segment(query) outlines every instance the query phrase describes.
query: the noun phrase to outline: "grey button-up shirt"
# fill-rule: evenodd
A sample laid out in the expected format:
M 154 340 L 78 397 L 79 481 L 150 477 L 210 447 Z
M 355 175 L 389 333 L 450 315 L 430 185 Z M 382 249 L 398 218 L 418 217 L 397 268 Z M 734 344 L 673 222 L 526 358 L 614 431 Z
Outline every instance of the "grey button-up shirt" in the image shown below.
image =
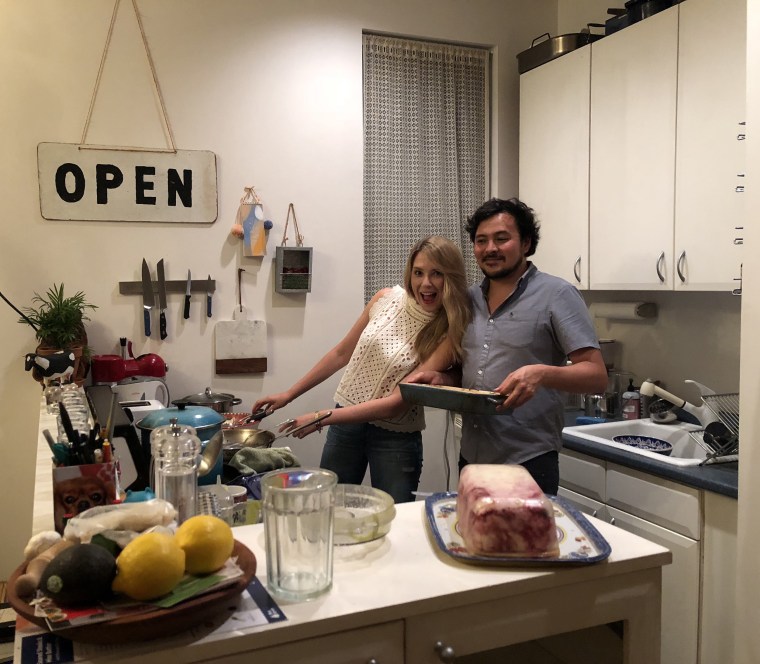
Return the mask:
M 473 318 L 463 338 L 462 386 L 471 389 L 491 390 L 499 386 L 509 373 L 528 364 L 565 365 L 569 353 L 584 348 L 600 348 L 589 311 L 580 294 L 571 284 L 557 277 L 541 272 L 530 262 L 528 269 L 509 298 L 490 314 L 487 303 L 488 279 L 470 289 L 473 306 Z M 531 400 L 519 407 L 497 415 L 462 414 L 462 428 L 461 455 L 470 463 L 521 463 L 541 454 L 561 448 L 561 431 L 563 427 L 563 394 L 557 390 L 541 387 Z

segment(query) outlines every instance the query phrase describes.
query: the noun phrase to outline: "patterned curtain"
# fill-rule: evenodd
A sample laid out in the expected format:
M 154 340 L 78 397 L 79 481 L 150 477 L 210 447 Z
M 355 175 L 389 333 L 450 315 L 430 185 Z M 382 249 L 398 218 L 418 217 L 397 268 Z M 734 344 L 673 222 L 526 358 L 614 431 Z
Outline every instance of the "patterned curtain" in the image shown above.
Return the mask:
M 489 50 L 364 34 L 364 202 L 365 297 L 368 301 L 379 289 L 401 283 L 408 249 L 420 238 L 432 234 L 446 236 L 462 246 L 471 284 L 483 278 L 472 257 L 471 243 L 463 228 L 466 218 L 486 199 L 488 151 L 488 112 Z

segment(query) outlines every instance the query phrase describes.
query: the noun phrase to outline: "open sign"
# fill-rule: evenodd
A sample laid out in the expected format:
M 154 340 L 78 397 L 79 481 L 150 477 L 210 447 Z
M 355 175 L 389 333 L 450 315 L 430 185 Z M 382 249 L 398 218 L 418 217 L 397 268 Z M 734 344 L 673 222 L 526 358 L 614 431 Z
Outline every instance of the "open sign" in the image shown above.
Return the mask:
M 41 215 L 48 220 L 142 221 L 210 223 L 216 220 L 218 213 L 215 153 L 206 151 L 186 151 L 166 152 L 91 148 L 74 144 L 40 143 L 38 147 L 38 165 Z

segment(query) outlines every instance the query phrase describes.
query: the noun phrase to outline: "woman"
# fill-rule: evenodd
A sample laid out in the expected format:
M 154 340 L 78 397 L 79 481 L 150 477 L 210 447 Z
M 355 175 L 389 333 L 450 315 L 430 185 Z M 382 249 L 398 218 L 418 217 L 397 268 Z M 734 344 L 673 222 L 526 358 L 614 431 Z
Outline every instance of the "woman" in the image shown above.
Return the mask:
M 397 385 L 413 370 L 443 370 L 462 359 L 461 339 L 471 316 L 462 252 L 454 243 L 444 237 L 430 236 L 418 242 L 410 251 L 405 268 L 404 285 L 381 290 L 373 297 L 347 335 L 304 376 L 285 392 L 264 397 L 253 404 L 253 412 L 265 407 L 271 412 L 282 407 L 346 366 L 335 396 L 336 407 L 325 420 L 296 434 L 299 438 L 321 429 L 323 424 L 330 424 L 320 466 L 335 471 L 341 483 L 361 484 L 368 466 L 373 486 L 389 493 L 397 503 L 412 501 L 419 482 L 422 466 L 422 430 L 425 426 L 423 407 L 405 405 Z M 303 415 L 283 426 L 281 430 L 290 429 L 313 420 L 319 413 Z

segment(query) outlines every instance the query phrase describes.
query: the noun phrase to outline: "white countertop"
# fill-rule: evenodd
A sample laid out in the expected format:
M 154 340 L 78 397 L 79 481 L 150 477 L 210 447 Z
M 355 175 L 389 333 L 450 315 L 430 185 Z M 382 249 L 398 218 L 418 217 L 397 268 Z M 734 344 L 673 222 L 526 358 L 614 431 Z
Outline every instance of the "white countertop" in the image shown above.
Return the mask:
M 376 542 L 335 548 L 333 589 L 324 595 L 308 602 L 277 602 L 287 617 L 286 621 L 233 630 L 228 625 L 223 638 L 203 638 L 190 634 L 137 646 L 121 647 L 107 657 L 107 661 L 155 661 L 190 662 L 228 655 L 383 623 L 454 610 L 477 603 L 500 601 L 530 593 L 540 596 L 547 591 L 559 600 L 564 594 L 576 599 L 588 589 L 590 602 L 604 602 L 598 594 L 599 583 L 621 584 L 621 580 L 639 578 L 642 573 L 647 575 L 647 587 L 652 585 L 650 577 L 657 579 L 656 600 L 659 606 L 659 568 L 671 560 L 671 553 L 665 548 L 598 520 L 591 521 L 611 545 L 612 553 L 608 559 L 599 563 L 567 567 L 523 568 L 485 567 L 458 562 L 437 549 L 425 522 L 424 501 L 397 505 L 397 515 L 387 536 Z M 53 529 L 50 451 L 40 435 L 34 513 L 34 532 Z M 263 526 L 259 524 L 234 528 L 235 538 L 252 550 L 257 560 L 257 577 L 266 585 L 266 564 Z M 55 418 L 42 412 L 39 429 L 55 427 Z M 93 660 L 104 661 L 102 652 L 96 648 L 92 651 Z

